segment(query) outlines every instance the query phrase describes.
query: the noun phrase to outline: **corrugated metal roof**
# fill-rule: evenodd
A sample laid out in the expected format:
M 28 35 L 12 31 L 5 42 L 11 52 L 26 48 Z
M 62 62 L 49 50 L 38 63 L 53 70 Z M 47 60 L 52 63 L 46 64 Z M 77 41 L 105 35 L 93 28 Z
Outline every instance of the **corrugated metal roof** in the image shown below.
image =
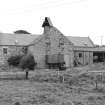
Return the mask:
M 36 39 L 37 41 L 37 38 L 41 35 L 29 34 L 12 34 L 4 33 L 0 33 L 0 45 L 25 45 L 23 46 L 29 45 L 32 41 Z
M 90 38 L 88 37 L 83 37 L 73 36 L 75 37 L 71 36 L 66 36 L 73 44 L 75 46 L 79 46 L 90 47 L 94 47 L 94 45 Z

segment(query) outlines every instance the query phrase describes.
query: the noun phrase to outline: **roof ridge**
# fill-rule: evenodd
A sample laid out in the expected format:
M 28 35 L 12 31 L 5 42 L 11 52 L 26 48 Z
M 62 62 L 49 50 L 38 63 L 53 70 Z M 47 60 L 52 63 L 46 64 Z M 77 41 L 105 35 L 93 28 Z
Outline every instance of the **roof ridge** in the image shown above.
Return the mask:
M 85 36 L 66 36 L 69 37 L 77 37 L 88 38 L 88 36 L 84 37 Z
M 17 34 L 7 33 L 9 34 L 5 33 L 1 33 L 3 34 L 0 34 L 1 38 L 0 39 L 0 45 L 17 45 L 15 43 L 16 39 L 18 41 L 18 45 L 28 45 L 35 39 L 41 36 L 41 35 L 27 34 L 23 34 L 19 35 L 21 34 Z

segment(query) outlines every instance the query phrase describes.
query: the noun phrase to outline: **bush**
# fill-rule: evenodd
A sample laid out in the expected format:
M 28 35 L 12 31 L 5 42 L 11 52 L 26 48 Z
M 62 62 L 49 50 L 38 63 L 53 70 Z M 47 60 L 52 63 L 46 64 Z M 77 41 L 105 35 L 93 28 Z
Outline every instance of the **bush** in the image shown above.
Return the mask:
M 34 70 L 34 68 L 36 64 L 35 59 L 34 61 L 34 56 L 31 54 L 26 54 L 24 55 L 20 56 L 22 55 L 10 56 L 12 57 L 8 58 L 8 62 L 9 66 L 19 67 L 20 68 L 24 70 L 25 70 L 26 74 L 26 79 L 28 79 L 28 74 L 29 70 Z
M 9 66 L 13 66 L 18 67 L 21 59 L 23 56 L 21 55 L 17 55 L 9 57 L 7 61 L 9 65 Z
M 36 64 L 34 58 L 35 57 L 31 54 L 27 54 L 23 56 L 20 62 L 19 67 L 26 71 L 26 79 L 28 79 L 28 71 L 30 70 L 34 70 L 34 68 Z
M 26 54 L 28 55 L 24 55 L 21 60 L 19 66 L 20 68 L 25 69 L 34 70 L 35 65 L 36 67 L 36 61 L 35 63 L 34 56 L 31 54 Z

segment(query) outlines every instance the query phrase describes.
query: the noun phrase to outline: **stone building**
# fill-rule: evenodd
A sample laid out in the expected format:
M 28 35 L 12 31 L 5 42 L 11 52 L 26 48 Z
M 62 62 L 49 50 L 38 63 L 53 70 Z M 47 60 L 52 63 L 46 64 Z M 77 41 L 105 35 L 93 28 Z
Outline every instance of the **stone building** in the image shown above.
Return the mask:
M 82 65 L 92 64 L 93 62 L 93 55 L 92 48 L 94 48 L 94 44 L 93 43 L 89 37 L 76 37 L 66 36 L 55 27 L 53 25 L 51 21 L 47 16 L 44 21 L 42 26 L 44 29 L 43 35 L 41 35 L 37 41 L 35 40 L 29 45 L 29 49 L 33 54 L 38 64 L 37 66 L 41 68 L 51 67 L 55 67 L 55 68 L 61 65 L 65 65 L 67 67 L 71 67 L 75 66 Z
M 18 33 L 18 32 L 13 34 L 5 33 L 0 33 L 0 65 L 7 63 L 8 56 L 9 57 L 17 54 L 21 54 L 23 52 L 24 48 L 28 46 L 31 42 L 39 36 L 40 35 L 34 35 L 30 34 Z
M 44 30 L 42 35 L 33 35 L 27 32 L 24 32 L 24 30 L 17 31 L 12 34 L 4 33 L 0 33 L 0 64 L 5 64 L 9 56 L 19 54 L 21 54 L 23 49 L 26 47 L 27 47 L 29 52 L 33 54 L 36 62 L 37 62 L 37 68 L 57 68 L 63 66 L 67 67 L 67 68 L 75 66 L 80 66 L 92 64 L 95 62 L 99 62 L 104 60 L 105 58 L 105 47 L 96 47 L 92 41 L 89 37 L 78 37 L 66 36 L 59 30 L 55 27 L 53 25 L 50 19 L 51 18 L 46 17 L 42 25 L 42 26 Z

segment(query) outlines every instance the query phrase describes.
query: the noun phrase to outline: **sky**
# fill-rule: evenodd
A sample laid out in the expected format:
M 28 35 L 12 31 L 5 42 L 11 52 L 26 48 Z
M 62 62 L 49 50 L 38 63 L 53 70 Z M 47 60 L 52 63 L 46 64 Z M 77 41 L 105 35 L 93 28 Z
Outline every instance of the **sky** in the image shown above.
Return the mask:
M 105 45 L 105 0 L 0 0 L 0 32 L 7 33 L 13 33 L 14 31 L 22 29 L 22 30 L 26 30 L 31 33 L 34 34 L 42 34 L 43 32 L 43 28 L 41 27 L 45 17 L 50 17 L 51 20 L 54 26 L 60 30 L 64 35 L 69 36 L 76 36 L 87 37 L 89 36 L 95 44 L 101 45 Z

